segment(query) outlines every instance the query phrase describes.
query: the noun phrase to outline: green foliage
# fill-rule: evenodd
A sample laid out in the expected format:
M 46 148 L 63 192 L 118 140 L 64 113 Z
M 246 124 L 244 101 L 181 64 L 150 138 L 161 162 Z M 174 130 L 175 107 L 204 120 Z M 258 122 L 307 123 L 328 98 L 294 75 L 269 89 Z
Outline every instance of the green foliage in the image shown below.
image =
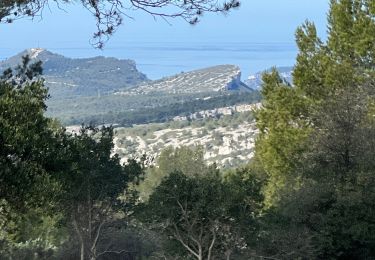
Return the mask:
M 25 214 L 15 213 L 11 214 L 4 222 L 0 223 L 1 228 L 0 237 L 0 259 L 30 259 L 30 255 L 33 255 L 31 259 L 50 259 L 58 247 L 60 247 L 67 238 L 66 228 L 60 225 L 62 217 L 59 213 L 53 214 L 46 214 L 42 209 L 29 209 Z
M 374 166 L 374 134 L 373 108 L 374 98 L 373 89 L 375 80 L 374 63 L 374 16 L 373 1 L 339 0 L 332 1 L 328 18 L 329 26 L 329 36 L 326 44 L 319 39 L 314 24 L 307 22 L 298 29 L 296 35 L 299 52 L 293 76 L 294 88 L 283 85 L 275 72 L 264 76 L 264 107 L 257 113 L 258 125 L 261 131 L 257 146 L 256 162 L 268 178 L 265 191 L 267 209 L 264 215 L 263 252 L 267 255 L 273 255 L 283 259 L 371 259 L 374 254 L 374 209 L 373 198 L 375 194 L 372 187 Z M 277 194 L 276 200 L 272 198 L 272 194 Z
M 117 216 L 122 210 L 122 215 L 126 216 L 130 214 L 129 209 L 134 205 L 135 201 L 134 193 L 129 187 L 143 171 L 139 164 L 134 161 L 130 161 L 125 167 L 120 164 L 120 158 L 116 155 L 112 155 L 113 141 L 113 129 L 104 127 L 101 129 L 90 127 L 81 128 L 80 133 L 72 136 L 67 136 L 66 153 L 64 157 L 66 165 L 66 169 L 60 174 L 56 178 L 61 185 L 61 192 L 57 207 L 64 215 L 67 221 L 74 230 L 77 239 L 81 248 L 81 259 L 95 258 L 106 253 L 99 250 L 105 227 L 117 219 L 122 219 L 121 214 Z
M 23 58 L 23 63 L 14 70 L 5 70 L 0 80 L 0 194 L 1 201 L 0 220 L 1 231 L 0 236 L 0 255 L 5 258 L 28 259 L 30 252 L 35 251 L 40 258 L 46 257 L 66 238 L 63 229 L 58 228 L 57 224 L 61 218 L 61 214 L 53 212 L 54 208 L 53 202 L 60 190 L 60 185 L 51 177 L 61 171 L 55 161 L 58 157 L 58 148 L 60 144 L 61 131 L 53 128 L 53 121 L 43 116 L 46 108 L 45 102 L 48 97 L 47 90 L 43 85 L 43 81 L 39 76 L 42 70 L 41 63 L 30 64 L 30 60 L 27 56 Z
M 186 176 L 205 175 L 210 171 L 210 167 L 205 163 L 204 158 L 204 154 L 203 147 L 199 146 L 194 148 L 184 147 L 185 146 L 178 148 L 168 147 L 163 150 L 157 159 L 155 167 L 152 167 L 147 170 L 144 180 L 139 184 L 140 197 L 144 200 L 148 200 L 149 196 L 153 193 L 156 187 L 160 185 L 164 178 L 166 178 L 173 172 L 179 171 L 183 172 Z
M 375 254 L 375 177 L 375 121 L 374 70 L 375 4 L 369 0 L 332 0 L 329 15 L 329 36 L 327 42 L 319 40 L 314 24 L 307 22 L 296 31 L 297 44 L 300 50 L 294 72 L 293 86 L 284 81 L 275 70 L 263 75 L 263 106 L 255 114 L 260 133 L 256 145 L 256 156 L 249 166 L 221 174 L 215 165 L 207 166 L 203 158 L 203 148 L 168 148 L 163 151 L 154 167 L 149 168 L 143 181 L 144 164 L 131 161 L 121 166 L 119 156 L 113 154 L 113 128 L 84 127 L 79 134 L 67 135 L 56 122 L 44 117 L 47 92 L 38 76 L 41 71 L 40 64 L 30 65 L 27 57 L 15 73 L 8 69 L 0 81 L 0 232 L 0 257 L 6 259 L 51 259 L 55 258 L 108 259 L 119 257 L 147 257 L 187 259 L 251 259 L 255 258 L 286 259 L 372 259 Z M 217 95 L 205 103 L 198 100 L 187 102 L 184 97 L 175 96 L 163 106 L 150 107 L 140 112 L 140 119 L 123 119 L 125 123 L 165 120 L 169 117 L 228 102 L 238 102 L 247 97 Z M 222 118 L 179 123 L 171 123 L 168 127 L 205 127 L 203 131 L 215 127 L 234 127 L 240 120 L 251 120 L 251 113 Z M 164 129 L 159 125 L 119 131 L 133 136 L 139 132 L 146 137 L 152 137 L 152 131 Z M 223 136 L 216 132 L 216 141 L 221 143 Z M 119 140 L 119 145 L 130 145 Z
M 76 98 L 69 100 L 54 99 L 49 102 L 48 115 L 59 118 L 65 125 L 82 124 L 82 123 L 103 124 L 109 123 L 114 124 L 119 124 L 123 126 L 127 126 L 135 124 L 143 124 L 157 122 L 165 122 L 170 120 L 176 116 L 185 116 L 200 111 L 241 104 L 255 103 L 261 100 L 259 92 L 255 91 L 250 93 L 239 93 L 235 92 L 223 93 L 212 92 L 206 93 L 174 94 L 152 94 L 131 96 L 111 95 L 107 95 L 100 97 L 86 97 Z M 208 96 L 213 97 L 207 100 L 202 99 Z
M 31 253 L 35 259 L 50 259 L 58 247 L 72 235 L 70 229 L 74 229 L 84 259 L 104 254 L 96 249 L 102 245 L 102 227 L 106 224 L 106 230 L 111 221 L 122 219 L 130 214 L 130 210 L 136 199 L 135 192 L 128 187 L 144 171 L 136 161 L 131 161 L 125 166 L 121 166 L 118 155 L 112 155 L 113 141 L 113 128 L 98 129 L 91 127 L 82 128 L 80 133 L 75 135 L 67 135 L 57 122 L 44 116 L 48 94 L 39 75 L 41 71 L 40 63 L 29 65 L 30 59 L 25 56 L 23 65 L 17 67 L 15 71 L 5 70 L 0 82 L 0 139 L 2 143 L 0 150 L 0 193 L 1 203 L 0 212 L 1 240 L 0 255 L 6 259 L 29 259 Z
M 14 71 L 10 70 L 5 71 L 0 80 L 0 141 L 1 145 L 0 152 L 0 197 L 6 201 L 8 205 L 19 210 L 25 209 L 27 204 L 34 205 L 43 205 L 47 190 L 52 192 L 55 188 L 48 175 L 56 170 L 51 164 L 53 159 L 55 150 L 54 145 L 56 142 L 58 134 L 56 134 L 49 128 L 50 120 L 44 117 L 44 113 L 46 108 L 45 101 L 48 97 L 47 90 L 43 87 L 43 82 L 38 76 L 41 70 L 40 64 L 29 64 L 30 59 L 24 56 L 24 63 Z
M 30 55 L 33 62 L 43 62 L 43 67 L 45 83 L 49 90 L 51 98 L 47 103 L 54 103 L 54 101 L 62 101 L 69 102 L 69 100 L 84 96 L 92 96 L 96 97 L 102 95 L 107 95 L 121 88 L 126 88 L 133 87 L 148 80 L 146 76 L 137 70 L 135 62 L 131 60 L 122 60 L 114 58 L 108 58 L 100 56 L 96 57 L 80 59 L 74 58 L 68 58 L 44 49 L 28 49 L 20 53 L 7 59 L 7 60 L 0 62 L 0 71 L 10 68 L 16 68 L 21 61 L 21 56 Z
M 214 168 L 204 176 L 199 173 L 189 176 L 180 172 L 174 172 L 164 179 L 141 210 L 141 219 L 163 233 L 173 244 L 176 255 L 188 255 L 196 259 L 218 259 L 229 258 L 234 254 L 239 252 L 247 246 L 243 230 L 245 226 L 248 236 L 255 229 L 254 222 L 261 200 L 259 184 L 254 178 L 241 175 L 234 175 L 228 176 L 227 181 L 223 181 Z M 238 185 L 240 181 L 245 181 L 246 186 Z
M 103 128 L 100 130 L 96 128 L 89 127 L 81 129 L 80 133 L 68 138 L 69 148 L 67 161 L 71 163 L 68 167 L 67 171 L 57 177 L 62 179 L 58 180 L 63 184 L 64 191 L 70 206 L 70 201 L 74 201 L 79 204 L 87 200 L 85 192 L 89 192 L 91 197 L 95 200 L 96 198 L 109 199 L 117 199 L 118 194 L 122 192 L 133 173 L 129 175 L 124 172 L 120 164 L 117 156 L 111 156 L 111 150 L 113 146 L 113 130 L 110 128 Z M 111 189 L 107 188 L 111 185 Z
M 264 98 L 264 107 L 257 113 L 257 124 L 261 131 L 257 147 L 257 155 L 267 174 L 276 180 L 269 182 L 277 187 L 265 191 L 272 197 L 275 190 L 282 190 L 288 183 L 295 187 L 299 182 L 293 184 L 293 180 L 298 180 L 298 173 L 294 173 L 298 167 L 299 157 L 307 151 L 309 139 L 313 131 L 324 128 L 319 122 L 331 122 L 333 118 L 321 117 L 327 110 L 335 113 L 346 114 L 350 121 L 357 116 L 355 106 L 346 113 L 343 106 L 345 101 L 350 108 L 358 101 L 358 96 L 362 95 L 361 107 L 366 107 L 366 95 L 370 95 L 368 86 L 373 84 L 371 77 L 375 74 L 369 66 L 373 61 L 374 49 L 371 44 L 358 44 L 359 39 L 372 39 L 371 29 L 374 25 L 369 1 L 332 1 L 329 16 L 329 37 L 327 43 L 323 43 L 318 37 L 315 26 L 308 21 L 296 31 L 297 43 L 300 51 L 297 60 L 293 75 L 294 88 L 284 85 L 275 71 L 264 76 L 264 87 L 262 91 Z M 366 35 L 359 24 L 368 23 L 369 29 Z M 342 111 L 333 112 L 333 109 L 338 107 L 342 107 Z M 287 175 L 291 175 L 291 180 L 285 181 Z M 342 121 L 341 127 L 346 123 Z M 332 100 L 336 102 L 334 106 Z M 338 142 L 337 138 L 333 139 Z
M 269 74 L 265 74 L 263 78 L 264 83 L 262 93 L 264 99 L 262 108 L 255 112 L 257 126 L 260 131 L 256 145 L 256 154 L 257 160 L 262 166 L 270 180 L 265 190 L 267 207 L 280 200 L 280 192 L 286 189 L 290 189 L 290 185 L 295 185 L 298 180 L 298 175 L 293 170 L 298 162 L 298 158 L 305 148 L 304 144 L 310 131 L 308 121 L 305 116 L 306 112 L 307 103 L 306 99 L 300 96 L 297 89 L 287 85 L 281 79 L 276 70 L 274 70 Z

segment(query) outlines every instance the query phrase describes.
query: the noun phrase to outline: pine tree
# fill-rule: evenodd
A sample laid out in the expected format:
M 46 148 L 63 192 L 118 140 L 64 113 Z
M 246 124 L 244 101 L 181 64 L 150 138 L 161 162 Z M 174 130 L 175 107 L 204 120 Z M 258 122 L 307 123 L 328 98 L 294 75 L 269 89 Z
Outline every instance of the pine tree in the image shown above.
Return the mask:
M 375 253 L 375 227 L 373 223 L 375 204 L 374 174 L 375 138 L 374 104 L 375 68 L 374 64 L 375 50 L 375 2 L 371 0 L 332 0 L 328 17 L 328 38 L 325 43 L 318 37 L 314 23 L 307 22 L 297 30 L 296 35 L 299 52 L 293 75 L 293 87 L 283 85 L 276 72 L 264 75 L 263 106 L 257 113 L 257 122 L 260 132 L 256 148 L 256 161 L 260 164 L 269 181 L 264 190 L 269 214 L 277 217 L 268 224 L 277 228 L 270 228 L 268 241 L 276 241 L 273 254 L 285 258 L 303 258 L 307 255 L 319 259 L 371 259 Z M 302 237 L 292 242 L 285 240 L 297 233 Z
M 354 140 L 353 126 L 358 125 L 363 121 L 354 119 L 369 113 L 373 104 L 372 91 L 375 80 L 374 60 L 375 54 L 375 24 L 374 20 L 375 10 L 373 1 L 347 0 L 336 1 L 332 0 L 328 17 L 328 39 L 325 43 L 318 37 L 316 29 L 313 23 L 307 22 L 296 30 L 296 39 L 299 51 L 293 74 L 293 88 L 282 83 L 276 71 L 264 75 L 263 98 L 263 108 L 257 112 L 257 124 L 261 132 L 256 147 L 256 152 L 257 161 L 261 163 L 266 174 L 271 178 L 266 190 L 267 198 L 271 204 L 277 202 L 285 187 L 290 190 L 298 187 L 301 173 L 306 166 L 301 159 L 306 157 L 311 146 L 317 147 L 317 143 L 324 144 L 316 139 L 317 133 L 327 133 L 327 123 L 336 120 L 336 129 L 331 127 L 330 131 L 336 131 L 340 127 L 340 136 L 326 138 L 332 144 L 339 141 L 343 144 L 336 151 L 336 157 L 340 153 L 345 153 L 348 158 L 354 156 L 352 147 Z M 360 116 L 357 108 L 360 101 L 361 109 Z M 323 115 L 331 110 L 330 116 Z M 344 127 L 347 131 L 341 131 Z

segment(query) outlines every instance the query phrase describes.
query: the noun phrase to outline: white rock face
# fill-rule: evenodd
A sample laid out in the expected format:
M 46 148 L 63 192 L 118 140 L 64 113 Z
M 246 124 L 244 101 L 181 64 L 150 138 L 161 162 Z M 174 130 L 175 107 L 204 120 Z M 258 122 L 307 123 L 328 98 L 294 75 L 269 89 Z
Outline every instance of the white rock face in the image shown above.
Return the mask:
M 252 75 L 248 76 L 247 80 L 245 80 L 245 82 L 248 86 L 249 87 L 253 89 L 260 89 L 263 83 L 262 79 L 263 73 L 268 72 L 270 72 L 272 68 L 270 68 Z M 292 79 L 293 67 L 278 67 L 275 69 L 277 69 L 282 79 L 291 84 L 292 84 Z
M 36 59 L 39 55 L 41 53 L 46 49 L 40 48 L 32 48 L 28 50 L 29 55 L 31 59 Z
M 237 84 L 240 80 L 241 72 L 239 67 L 234 65 L 219 65 L 216 66 L 189 72 L 177 74 L 177 75 L 146 83 L 130 90 L 119 92 L 116 94 L 121 95 L 127 95 L 148 94 L 154 92 L 161 92 L 171 94 L 194 93 L 226 90 L 233 84 Z
M 215 163 L 222 167 L 230 167 L 249 162 L 254 155 L 255 139 L 258 133 L 254 120 L 250 121 L 244 121 L 237 124 L 230 125 L 223 127 L 221 126 L 213 128 L 201 127 L 196 127 L 189 125 L 184 126 L 180 128 L 164 128 L 166 124 L 153 124 L 136 126 L 133 128 L 116 128 L 116 132 L 114 153 L 119 154 L 122 162 L 126 162 L 129 158 L 140 158 L 145 154 L 150 158 L 157 158 L 161 151 L 168 146 L 176 147 L 185 146 L 194 146 L 198 145 L 203 146 L 205 151 L 204 158 L 208 163 Z M 147 128 L 156 130 L 148 130 L 146 134 L 141 131 Z

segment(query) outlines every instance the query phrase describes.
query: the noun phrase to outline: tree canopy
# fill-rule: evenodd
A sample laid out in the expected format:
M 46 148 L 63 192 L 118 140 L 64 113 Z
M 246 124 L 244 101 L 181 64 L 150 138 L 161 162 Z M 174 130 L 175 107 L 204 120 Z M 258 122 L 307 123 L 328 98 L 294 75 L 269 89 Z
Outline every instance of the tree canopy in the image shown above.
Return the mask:
M 270 230 L 268 240 L 275 242 L 267 253 L 289 258 L 350 259 L 363 259 L 374 255 L 374 238 L 373 211 L 375 207 L 373 203 L 374 191 L 374 164 L 372 159 L 374 155 L 374 99 L 375 74 L 374 65 L 375 49 L 374 42 L 375 16 L 374 1 L 346 0 L 332 0 L 328 17 L 328 38 L 326 42 L 320 39 L 313 23 L 307 22 L 297 29 L 296 36 L 299 52 L 293 74 L 293 87 L 281 81 L 276 71 L 264 75 L 264 84 L 262 92 L 264 97 L 263 106 L 257 113 L 257 122 L 260 132 L 256 148 L 256 160 L 267 177 L 268 182 L 264 189 L 266 199 L 268 223 Z M 287 242 L 292 237 L 296 237 L 292 243 Z
M 21 209 L 28 204 L 42 203 L 41 201 L 46 194 L 43 191 L 47 189 L 51 183 L 49 181 L 49 174 L 58 170 L 53 166 L 52 161 L 55 156 L 54 144 L 56 144 L 58 139 L 58 134 L 53 132 L 51 126 L 52 121 L 43 115 L 46 108 L 45 101 L 48 97 L 47 89 L 44 88 L 43 81 L 39 76 L 41 69 L 40 63 L 34 64 L 30 64 L 29 57 L 24 57 L 23 64 L 14 70 L 6 70 L 0 80 L 0 185 L 0 198 L 6 200 L 9 205 L 14 208 Z
M 108 249 L 98 249 L 105 227 L 116 219 L 115 214 L 121 211 L 126 215 L 128 214 L 127 209 L 133 205 L 134 201 L 128 191 L 129 185 L 138 176 L 142 173 L 142 169 L 136 162 L 132 161 L 126 166 L 120 165 L 120 158 L 116 155 L 111 154 L 113 146 L 113 129 L 109 127 L 100 129 L 91 127 L 86 127 L 81 129 L 80 133 L 68 138 L 67 146 L 69 147 L 64 157 L 67 166 L 64 172 L 54 177 L 57 178 L 61 186 L 60 198 L 58 201 L 59 212 L 63 212 L 66 219 L 72 225 L 81 246 L 80 259 L 96 259 L 100 256 L 108 253 Z M 119 198 L 125 193 L 127 193 L 127 199 Z
M 264 169 L 271 178 L 275 179 L 267 190 L 269 198 L 273 196 L 277 200 L 276 190 L 281 190 L 293 182 L 298 182 L 300 176 L 301 169 L 308 165 L 300 160 L 311 147 L 317 147 L 321 149 L 329 144 L 336 144 L 329 149 L 336 149 L 336 162 L 342 165 L 343 161 L 349 166 L 354 156 L 352 146 L 359 143 L 354 142 L 355 128 L 363 125 L 366 113 L 372 105 L 374 80 L 374 32 L 375 27 L 373 1 L 344 1 L 331 1 L 331 6 L 328 18 L 328 39 L 326 43 L 319 39 L 314 23 L 307 22 L 296 30 L 296 39 L 299 51 L 293 74 L 293 88 L 282 82 L 276 72 L 264 75 L 264 83 L 262 94 L 264 98 L 263 107 L 257 114 L 257 124 L 261 132 L 258 140 L 257 151 L 258 160 L 264 165 Z M 317 144 L 317 135 L 330 132 L 329 137 Z

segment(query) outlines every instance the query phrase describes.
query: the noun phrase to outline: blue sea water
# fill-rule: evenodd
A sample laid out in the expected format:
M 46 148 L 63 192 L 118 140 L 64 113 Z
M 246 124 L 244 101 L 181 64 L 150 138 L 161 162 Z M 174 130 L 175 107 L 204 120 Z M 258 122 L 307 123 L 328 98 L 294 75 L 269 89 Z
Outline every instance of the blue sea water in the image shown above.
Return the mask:
M 238 65 L 241 69 L 242 75 L 242 79 L 246 79 L 250 75 L 273 66 L 294 66 L 297 49 L 294 43 L 279 43 L 229 42 L 165 42 L 125 42 L 116 46 L 105 47 L 103 51 L 93 49 L 90 45 L 82 47 L 66 48 L 53 46 L 49 47 L 40 46 L 53 52 L 61 54 L 68 57 L 77 58 L 93 57 L 98 55 L 126 59 L 131 59 L 135 61 L 138 69 L 144 73 L 151 79 L 157 79 L 179 73 L 216 65 L 225 64 L 231 64 Z M 2 60 L 10 57 L 23 50 L 9 48 L 5 49 L 0 49 L 0 59 Z

